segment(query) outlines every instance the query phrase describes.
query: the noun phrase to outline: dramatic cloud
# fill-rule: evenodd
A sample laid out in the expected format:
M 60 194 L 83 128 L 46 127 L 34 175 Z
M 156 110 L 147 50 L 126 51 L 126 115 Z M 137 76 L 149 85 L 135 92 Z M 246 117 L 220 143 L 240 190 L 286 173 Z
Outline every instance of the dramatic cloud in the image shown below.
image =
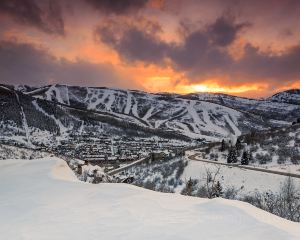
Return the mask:
M 270 0 L 266 1 L 256 0 L 251 1 L 235 0 L 67 0 L 0 0 L 0 73 L 1 81 L 14 83 L 41 84 L 53 82 L 98 86 L 102 85 L 141 89 L 152 91 L 167 91 L 184 92 L 200 90 L 242 92 L 260 90 L 260 96 L 268 94 L 276 89 L 296 88 L 300 86 L 300 49 L 300 30 L 298 26 L 300 21 L 300 0 Z
M 221 48 L 213 42 L 211 40 L 210 36 L 201 31 L 197 31 L 190 34 L 185 40 L 182 45 L 176 46 L 170 49 L 168 57 L 169 57 L 178 69 L 185 71 L 187 71 L 190 76 L 196 76 L 200 74 L 204 75 L 208 75 L 214 73 L 221 70 L 231 64 L 232 61 L 231 58 L 225 50 Z
M 131 62 L 138 61 L 142 61 L 146 63 L 162 64 L 164 59 L 165 52 L 169 46 L 167 44 L 161 41 L 152 34 L 146 32 L 141 30 L 134 27 L 131 27 L 125 30 L 120 39 L 114 34 L 116 33 L 113 29 L 105 27 L 100 27 L 96 30 L 96 34 L 102 41 L 118 51 L 124 59 Z
M 214 23 L 202 29 L 191 32 L 185 36 L 181 44 L 167 43 L 160 39 L 154 34 L 149 34 L 146 29 L 141 29 L 127 26 L 119 32 L 111 24 L 109 28 L 105 27 L 99 27 L 95 33 L 101 40 L 117 51 L 120 56 L 128 62 L 140 61 L 146 64 L 162 64 L 171 63 L 174 69 L 185 72 L 191 82 L 218 76 L 226 76 L 230 78 L 232 83 L 241 83 L 244 81 L 259 81 L 263 80 L 277 82 L 297 80 L 300 79 L 300 45 L 287 50 L 278 55 L 271 52 L 263 52 L 249 43 L 244 46 L 244 53 L 242 57 L 236 60 L 230 53 L 228 47 L 237 39 L 238 35 L 243 28 L 250 25 L 249 23 L 235 23 L 234 19 L 223 17 L 217 19 Z M 118 25 L 118 30 L 120 30 L 120 25 Z
M 245 24 L 236 24 L 222 17 L 222 18 L 216 20 L 216 22 L 206 28 L 189 33 L 185 38 L 181 44 L 167 43 L 161 40 L 152 32 L 148 33 L 146 29 L 139 29 L 135 27 L 126 26 L 120 31 L 120 25 L 109 25 L 109 27 L 97 27 L 96 34 L 100 40 L 113 48 L 119 53 L 121 57 L 128 61 L 141 61 L 154 64 L 160 63 L 161 64 L 167 59 L 171 59 L 175 66 L 181 70 L 189 71 L 193 72 L 214 71 L 220 67 L 226 67 L 232 61 L 229 55 L 222 47 L 234 41 L 239 31 Z M 228 33 L 223 29 L 230 29 L 230 33 Z
M 115 71 L 112 65 L 108 64 L 95 64 L 80 60 L 73 62 L 63 59 L 57 59 L 50 55 L 46 50 L 37 48 L 29 44 L 21 44 L 14 42 L 1 41 L 0 44 L 0 67 L 1 77 L 0 81 L 3 83 L 14 84 L 43 85 L 51 83 L 61 83 L 77 85 L 100 86 L 124 86 L 128 80 L 120 77 Z
M 144 7 L 148 1 L 149 0 L 84 0 L 90 5 L 103 13 L 107 13 L 122 14 L 127 13 L 131 11 L 137 10 Z
M 19 23 L 35 27 L 47 33 L 53 34 L 64 35 L 64 23 L 61 12 L 61 9 L 57 1 L 53 0 L 45 0 L 41 1 L 29 0 L 0 0 L 0 13 L 10 16 Z
M 279 82 L 285 81 L 296 80 L 300 79 L 300 45 L 290 48 L 280 54 L 275 54 L 260 52 L 258 48 L 252 46 L 249 44 L 245 46 L 245 53 L 243 58 L 238 61 L 233 65 L 234 69 L 233 70 L 241 75 L 246 74 L 255 79 L 273 79 Z
M 249 23 L 235 24 L 233 22 L 234 20 L 227 17 L 227 18 L 223 16 L 217 19 L 216 22 L 209 27 L 208 32 L 215 44 L 222 46 L 226 46 L 231 44 L 236 38 L 239 31 L 245 27 L 250 25 Z

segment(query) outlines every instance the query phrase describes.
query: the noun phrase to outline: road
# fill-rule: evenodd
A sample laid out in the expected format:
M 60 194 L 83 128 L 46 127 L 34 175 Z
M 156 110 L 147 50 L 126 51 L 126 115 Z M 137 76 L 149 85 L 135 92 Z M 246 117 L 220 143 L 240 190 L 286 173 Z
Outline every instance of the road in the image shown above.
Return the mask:
M 143 158 L 138 160 L 122 167 L 112 170 L 108 172 L 107 173 L 107 174 L 112 176 L 118 173 L 128 169 L 132 167 L 148 161 L 149 161 L 149 157 L 145 157 Z
M 224 163 L 219 162 L 215 161 L 211 161 L 197 158 L 200 154 L 197 153 L 187 157 L 191 160 L 198 161 L 202 162 L 209 163 L 231 167 L 235 167 L 237 168 L 250 170 L 254 171 L 265 172 L 267 173 L 280 175 L 297 178 L 300 178 L 300 174 L 296 174 L 292 173 L 278 171 L 266 169 L 253 167 L 244 165 L 240 165 Z

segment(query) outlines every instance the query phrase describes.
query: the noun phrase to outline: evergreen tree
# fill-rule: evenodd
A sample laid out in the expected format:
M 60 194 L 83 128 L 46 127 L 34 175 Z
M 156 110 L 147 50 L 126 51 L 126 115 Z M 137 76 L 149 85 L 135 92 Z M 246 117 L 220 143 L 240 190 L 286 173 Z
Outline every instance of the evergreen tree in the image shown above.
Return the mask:
M 237 152 L 235 147 L 231 147 L 228 154 L 227 159 L 227 163 L 236 163 L 237 161 Z
M 235 146 L 237 151 L 241 150 L 242 148 L 242 144 L 240 138 L 237 138 L 236 145 Z
M 249 163 L 252 162 L 253 162 L 253 157 L 251 152 L 249 151 L 248 153 Z
M 244 151 L 242 155 L 241 162 L 242 165 L 248 165 L 249 163 L 250 157 L 248 152 L 246 151 Z
M 220 150 L 221 152 L 225 151 L 225 147 L 226 149 L 224 138 L 221 143 L 221 147 Z

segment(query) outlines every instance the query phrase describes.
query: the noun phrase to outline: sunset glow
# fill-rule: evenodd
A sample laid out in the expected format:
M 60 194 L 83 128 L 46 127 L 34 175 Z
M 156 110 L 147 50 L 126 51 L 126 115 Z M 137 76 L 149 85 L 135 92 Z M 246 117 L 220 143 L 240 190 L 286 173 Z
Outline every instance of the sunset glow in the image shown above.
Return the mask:
M 232 87 L 224 87 L 220 86 L 217 84 L 198 84 L 196 85 L 182 85 L 178 86 L 178 89 L 174 89 L 174 92 L 185 93 L 201 92 L 216 93 L 226 93 L 236 95 L 241 95 L 241 96 L 246 92 L 256 91 L 259 97 L 261 90 L 263 93 L 263 90 L 268 87 L 261 85 L 247 85 Z
M 0 0 L 0 213 L 1 240 L 83 240 L 177 240 L 186 239 L 233 240 L 237 239 L 270 240 L 300 240 L 300 0 L 34 0 Z
M 1 27 L 0 31 L 1 45 L 0 57 L 9 55 L 17 59 L 12 66 L 7 62 L 2 67 L 5 74 L 2 81 L 13 84 L 42 85 L 52 83 L 59 83 L 72 85 L 117 87 L 155 92 L 175 92 L 179 93 L 202 92 L 220 92 L 255 97 L 268 96 L 281 89 L 300 86 L 300 56 L 300 29 L 295 27 L 300 15 L 297 7 L 291 9 L 282 1 L 272 0 L 274 8 L 289 10 L 289 15 L 278 15 L 277 11 L 265 11 L 266 18 L 260 18 L 260 9 L 268 9 L 268 4 L 255 1 L 251 6 L 244 2 L 233 6 L 219 3 L 219 1 L 185 1 L 153 0 L 143 1 L 147 4 L 129 4 L 120 9 L 114 4 L 105 4 L 95 1 L 76 0 L 71 2 L 63 1 L 56 7 L 61 10 L 53 14 L 45 5 L 40 5 L 33 1 L 41 10 L 40 22 L 37 22 L 38 17 L 26 13 L 26 8 L 21 2 L 15 6 L 25 9 L 24 16 L 17 11 L 8 10 L 5 4 L 0 9 Z M 32 59 L 24 60 L 32 71 L 17 70 L 23 68 L 24 47 Z M 56 68 L 64 66 L 64 75 L 55 76 Z M 279 18 L 276 29 L 272 28 L 271 18 Z M 22 81 L 15 74 L 23 71 Z

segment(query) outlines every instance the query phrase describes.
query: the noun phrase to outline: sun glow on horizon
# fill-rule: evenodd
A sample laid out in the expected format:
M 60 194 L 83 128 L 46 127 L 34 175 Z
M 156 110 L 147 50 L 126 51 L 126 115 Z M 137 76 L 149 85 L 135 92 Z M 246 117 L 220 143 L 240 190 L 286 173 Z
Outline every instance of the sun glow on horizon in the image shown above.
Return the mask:
M 266 83 L 257 83 L 227 86 L 227 85 L 221 84 L 223 80 L 227 82 L 229 81 L 225 79 L 211 79 L 202 81 L 199 83 L 194 83 L 189 81 L 191 80 L 179 76 L 167 74 L 160 75 L 156 75 L 147 77 L 144 83 L 144 87 L 146 91 L 157 92 L 170 92 L 182 94 L 186 94 L 199 92 L 206 93 L 204 92 L 211 93 L 220 93 L 242 95 L 245 93 L 252 93 L 250 92 L 260 93 L 257 95 L 260 95 L 270 86 Z M 180 79 L 178 82 L 174 81 L 174 79 Z
M 256 84 L 250 85 L 245 85 L 228 87 L 224 87 L 219 85 L 220 84 L 212 83 L 204 83 L 202 84 L 181 85 L 176 87 L 175 91 L 181 93 L 190 93 L 199 92 L 220 93 L 231 93 L 238 94 L 246 92 L 255 91 L 263 91 L 267 86 L 260 85 Z

